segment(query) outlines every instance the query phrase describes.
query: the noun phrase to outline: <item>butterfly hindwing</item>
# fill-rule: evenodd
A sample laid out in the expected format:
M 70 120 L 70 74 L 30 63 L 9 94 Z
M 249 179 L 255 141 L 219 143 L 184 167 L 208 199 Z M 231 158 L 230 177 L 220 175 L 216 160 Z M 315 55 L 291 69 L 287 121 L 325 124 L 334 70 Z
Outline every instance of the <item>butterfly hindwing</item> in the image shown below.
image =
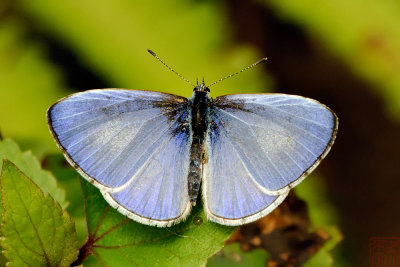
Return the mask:
M 190 142 L 190 123 L 187 123 L 190 112 L 187 106 L 187 99 L 182 97 L 158 92 L 127 90 L 103 89 L 78 93 L 63 99 L 51 107 L 48 112 L 48 119 L 51 131 L 69 162 L 75 166 L 82 175 L 100 189 L 108 202 L 122 213 L 135 220 L 148 224 L 162 226 L 170 225 L 183 219 L 190 212 L 190 205 L 187 193 L 187 175 L 189 162 Z
M 188 144 L 190 140 L 188 134 L 179 134 L 175 136 L 167 135 L 163 137 L 163 141 L 148 160 L 135 175 L 131 183 L 127 183 L 120 191 L 112 193 L 105 193 L 104 196 L 109 203 L 125 215 L 138 214 L 143 218 L 140 221 L 150 225 L 157 220 L 159 224 L 165 221 L 165 225 L 170 225 L 184 219 L 190 211 L 191 205 L 188 198 L 187 189 L 188 158 L 189 156 Z
M 307 174 L 313 170 L 327 153 L 335 138 L 337 126 L 337 119 L 334 113 L 325 106 L 313 100 L 302 97 L 282 94 L 248 94 L 246 95 L 230 95 L 217 97 L 211 110 L 211 122 L 207 144 L 209 160 L 205 167 L 205 176 L 203 180 L 203 193 L 206 204 L 208 216 L 214 221 L 234 225 L 252 221 L 266 214 L 280 203 L 291 188 L 300 182 Z

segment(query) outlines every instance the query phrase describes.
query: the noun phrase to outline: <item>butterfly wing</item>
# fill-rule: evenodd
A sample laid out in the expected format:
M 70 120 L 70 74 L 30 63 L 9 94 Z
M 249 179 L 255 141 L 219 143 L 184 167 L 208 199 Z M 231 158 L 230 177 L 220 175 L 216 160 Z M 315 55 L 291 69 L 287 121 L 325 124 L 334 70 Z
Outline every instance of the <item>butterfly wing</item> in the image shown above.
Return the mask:
M 211 123 L 207 143 L 209 162 L 205 166 L 205 175 L 203 181 L 203 193 L 207 215 L 211 220 L 228 225 L 238 225 L 256 220 L 271 211 L 282 202 L 291 188 L 303 180 L 319 163 L 328 152 L 334 141 L 337 129 L 337 118 L 331 110 L 316 101 L 302 97 L 282 94 L 249 94 L 247 95 L 229 95 L 216 98 L 211 113 Z
M 185 218 L 190 213 L 190 205 L 187 192 L 187 177 L 189 161 L 190 143 L 190 125 L 188 121 L 190 113 L 187 106 L 187 99 L 179 96 L 149 91 L 104 89 L 102 90 L 92 90 L 75 94 L 61 100 L 52 106 L 48 112 L 49 127 L 59 146 L 63 151 L 68 161 L 90 182 L 99 188 L 108 202 L 126 216 L 145 224 L 161 226 L 168 226 Z
M 209 132 L 207 143 L 208 158 L 208 163 L 204 165 L 204 174 L 202 182 L 202 192 L 205 212 L 209 220 L 226 225 L 240 225 L 257 220 L 270 212 L 282 202 L 287 195 L 287 193 L 277 196 L 272 196 L 264 193 L 260 187 L 248 171 L 245 164 L 240 157 L 235 148 L 235 143 L 231 140 L 228 132 L 223 128 L 223 124 L 214 116 L 214 122 Z

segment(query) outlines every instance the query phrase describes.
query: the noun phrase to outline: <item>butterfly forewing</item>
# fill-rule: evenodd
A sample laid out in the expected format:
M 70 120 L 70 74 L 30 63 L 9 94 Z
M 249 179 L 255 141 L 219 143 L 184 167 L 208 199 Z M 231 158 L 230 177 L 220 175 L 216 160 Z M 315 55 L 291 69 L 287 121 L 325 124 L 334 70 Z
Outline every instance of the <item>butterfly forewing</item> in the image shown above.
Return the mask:
M 336 115 L 325 106 L 314 100 L 298 96 L 279 94 L 246 94 L 244 95 L 229 95 L 216 98 L 213 110 L 216 118 L 223 127 L 228 137 L 231 141 L 238 155 L 251 175 L 266 193 L 276 195 L 286 192 L 301 181 L 320 161 L 326 155 L 334 141 L 338 124 Z
M 121 212 L 135 220 L 150 224 L 161 226 L 169 225 L 184 218 L 189 212 L 190 206 L 187 194 L 187 176 L 189 161 L 190 139 L 190 124 L 188 118 L 190 111 L 187 105 L 187 99 L 178 96 L 156 92 L 145 91 L 103 89 L 105 90 L 93 90 L 75 94 L 58 102 L 49 109 L 48 118 L 51 131 L 68 159 L 80 172 L 85 178 L 100 188 L 107 201 Z

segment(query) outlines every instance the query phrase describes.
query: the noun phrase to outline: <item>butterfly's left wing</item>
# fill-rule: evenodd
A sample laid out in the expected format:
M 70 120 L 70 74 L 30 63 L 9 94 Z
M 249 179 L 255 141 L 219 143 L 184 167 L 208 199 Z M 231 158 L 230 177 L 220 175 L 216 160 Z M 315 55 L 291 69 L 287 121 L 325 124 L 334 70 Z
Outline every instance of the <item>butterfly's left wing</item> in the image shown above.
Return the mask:
M 104 90 L 92 90 L 72 95 L 61 100 L 52 106 L 48 112 L 48 118 L 50 129 L 69 162 L 79 171 L 82 176 L 99 188 L 108 202 L 119 211 L 132 219 L 148 225 L 167 226 L 182 220 L 189 214 L 191 206 L 189 200 L 187 190 L 187 176 L 189 163 L 190 143 L 190 125 L 187 121 L 190 113 L 187 106 L 187 99 L 179 96 L 157 92 L 130 90 L 102 89 Z
M 301 181 L 318 165 L 320 161 L 328 152 L 336 136 L 337 124 L 337 117 L 330 109 L 316 101 L 302 97 L 282 94 L 250 94 L 248 95 L 229 95 L 216 98 L 210 112 L 211 119 L 209 133 L 207 141 L 208 163 L 204 165 L 203 192 L 206 213 L 210 220 L 228 225 L 238 225 L 253 221 L 267 214 L 283 201 L 290 189 Z

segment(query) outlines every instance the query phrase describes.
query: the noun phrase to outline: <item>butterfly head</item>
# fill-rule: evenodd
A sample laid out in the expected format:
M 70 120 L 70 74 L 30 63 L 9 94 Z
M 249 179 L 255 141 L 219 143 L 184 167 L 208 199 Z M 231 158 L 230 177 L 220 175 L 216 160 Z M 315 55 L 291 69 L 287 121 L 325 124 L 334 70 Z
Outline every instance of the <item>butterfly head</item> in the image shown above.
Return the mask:
M 205 85 L 204 78 L 203 79 L 201 83 L 198 82 L 200 81 L 197 81 L 197 85 L 194 87 L 193 92 L 208 93 L 210 92 L 210 89 Z

